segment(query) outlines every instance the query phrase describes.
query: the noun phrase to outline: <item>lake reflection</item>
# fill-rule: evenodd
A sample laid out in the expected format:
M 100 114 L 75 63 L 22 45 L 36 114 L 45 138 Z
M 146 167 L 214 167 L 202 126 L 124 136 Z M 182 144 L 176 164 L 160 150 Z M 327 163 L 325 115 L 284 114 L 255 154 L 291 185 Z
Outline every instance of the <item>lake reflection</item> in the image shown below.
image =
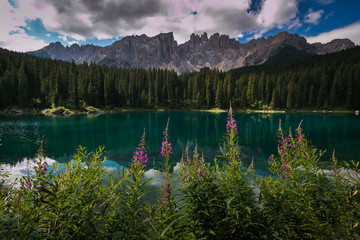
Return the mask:
M 74 154 L 77 146 L 82 145 L 93 151 L 99 146 L 104 145 L 109 159 L 123 166 L 128 166 L 145 127 L 148 152 L 151 164 L 155 163 L 156 167 L 160 166 L 160 151 L 163 134 L 168 118 L 170 119 L 169 132 L 174 151 L 173 163 L 179 161 L 188 141 L 192 152 L 196 141 L 207 162 L 212 160 L 217 154 L 218 146 L 225 132 L 227 113 L 216 114 L 204 112 L 128 112 L 119 114 L 104 115 L 93 117 L 80 115 L 63 118 L 39 116 L 0 116 L 0 136 L 1 140 L 0 155 L 0 161 L 14 164 L 28 157 L 34 157 L 40 145 L 42 135 L 46 136 L 44 144 L 48 157 L 59 162 L 68 162 Z M 281 119 L 283 129 L 296 129 L 302 119 L 305 134 L 317 148 L 329 151 L 325 158 L 330 158 L 330 153 L 335 147 L 337 159 L 347 161 L 351 159 L 359 160 L 360 152 L 360 117 L 352 114 L 314 114 L 310 113 L 294 114 L 258 114 L 236 113 L 235 118 L 237 122 L 239 134 L 239 144 L 243 147 L 244 161 L 248 163 L 254 158 L 256 168 L 266 170 L 268 156 L 276 152 L 277 146 L 276 133 Z

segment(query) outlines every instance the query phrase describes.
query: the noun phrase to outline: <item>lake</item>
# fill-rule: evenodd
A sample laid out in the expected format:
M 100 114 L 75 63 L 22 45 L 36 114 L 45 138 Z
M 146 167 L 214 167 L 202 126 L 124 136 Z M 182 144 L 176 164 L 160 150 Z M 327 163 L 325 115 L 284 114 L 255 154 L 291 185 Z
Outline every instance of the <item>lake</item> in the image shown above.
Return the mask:
M 122 113 L 96 116 L 76 115 L 65 117 L 51 117 L 39 115 L 0 115 L 0 136 L 1 140 L 0 153 L 0 162 L 5 162 L 14 165 L 22 161 L 26 158 L 33 158 L 39 149 L 42 137 L 44 135 L 44 147 L 48 157 L 58 162 L 68 162 L 75 153 L 77 146 L 81 145 L 92 151 L 98 147 L 104 145 L 109 160 L 117 166 L 129 166 L 131 159 L 145 128 L 148 152 L 151 163 L 159 166 L 161 142 L 167 121 L 170 118 L 169 129 L 170 140 L 174 150 L 173 163 L 178 162 L 188 142 L 192 152 L 197 141 L 200 153 L 204 153 L 205 161 L 212 161 L 218 152 L 218 147 L 225 132 L 227 113 L 191 112 L 127 112 Z M 281 119 L 283 129 L 296 129 L 302 119 L 302 128 L 306 136 L 318 149 L 327 150 L 323 160 L 330 159 L 333 149 L 337 150 L 336 155 L 339 161 L 360 160 L 360 117 L 353 114 L 291 113 L 268 114 L 264 113 L 236 113 L 234 117 L 238 124 L 239 140 L 246 164 L 254 159 L 255 167 L 262 171 L 267 171 L 267 162 L 269 155 L 277 152 L 277 144 L 276 133 Z

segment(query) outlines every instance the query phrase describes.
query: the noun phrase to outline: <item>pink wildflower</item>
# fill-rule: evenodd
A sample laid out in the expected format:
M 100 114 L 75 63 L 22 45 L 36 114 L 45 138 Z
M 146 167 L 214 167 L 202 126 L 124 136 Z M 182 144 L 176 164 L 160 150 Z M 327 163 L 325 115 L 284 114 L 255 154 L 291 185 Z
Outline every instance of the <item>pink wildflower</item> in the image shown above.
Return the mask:
M 231 101 L 230 104 L 230 106 L 228 116 L 226 128 L 228 133 L 230 134 L 231 129 L 233 129 L 236 135 L 237 133 L 238 135 L 237 125 L 235 119 L 233 119 L 233 113 L 231 105 Z
M 145 130 L 144 128 L 144 132 L 140 142 L 139 146 L 135 152 L 134 155 L 133 159 L 132 166 L 135 165 L 139 165 L 142 167 L 146 167 L 148 162 L 148 157 L 146 153 L 145 144 Z
M 171 154 L 172 156 L 172 148 L 171 143 L 170 143 L 166 140 L 162 142 L 161 155 L 162 157 L 167 158 L 165 157 L 170 157 Z
M 172 150 L 172 146 L 170 142 L 168 140 L 168 130 L 169 120 L 168 120 L 164 133 L 164 139 L 162 143 L 162 145 L 161 152 L 160 152 L 162 157 L 167 159 L 168 160 L 173 153 Z
M 232 114 L 227 121 L 227 123 L 226 128 L 228 133 L 230 133 L 231 129 L 233 129 L 236 135 L 237 134 L 238 134 L 236 122 L 232 117 Z

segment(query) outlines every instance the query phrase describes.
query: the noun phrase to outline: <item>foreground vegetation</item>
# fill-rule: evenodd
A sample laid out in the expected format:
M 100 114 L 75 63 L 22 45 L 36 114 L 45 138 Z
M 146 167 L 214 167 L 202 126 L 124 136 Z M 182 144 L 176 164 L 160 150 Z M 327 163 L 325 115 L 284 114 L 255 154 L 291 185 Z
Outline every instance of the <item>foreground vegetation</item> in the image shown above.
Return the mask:
M 34 175 L 28 174 L 18 181 L 19 187 L 1 181 L 0 202 L 0 237 L 4 239 L 360 239 L 360 163 L 344 164 L 341 168 L 333 156 L 330 170 L 322 170 L 318 163 L 323 153 L 312 146 L 304 136 L 299 125 L 294 134 L 290 130 L 287 135 L 280 127 L 278 133 L 278 154 L 269 157 L 269 169 L 273 175 L 266 177 L 257 175 L 252 162 L 249 166 L 244 165 L 240 158 L 240 148 L 237 143 L 237 125 L 230 108 L 223 141 L 219 146 L 219 155 L 213 164 L 206 163 L 195 147 L 192 152 L 187 147 L 179 164 L 171 172 L 169 161 L 172 155 L 172 146 L 166 125 L 161 150 L 162 170 L 157 173 L 161 176 L 160 189 L 155 200 L 149 198 L 150 183 L 155 180 L 146 178 L 147 167 L 148 159 L 146 151 L 145 130 L 137 149 L 134 153 L 132 165 L 127 169 L 119 172 L 118 176 L 109 176 L 109 184 L 104 184 L 103 180 L 106 175 L 104 148 L 100 147 L 95 153 L 88 153 L 85 148 L 79 147 L 72 161 L 61 167 L 56 164 L 50 167 L 45 161 L 45 154 L 41 146 L 38 156 L 38 161 L 32 166 L 35 171 Z
M 104 109 L 125 108 L 129 107 L 133 108 L 162 109 L 208 109 L 215 108 L 228 109 L 230 100 L 237 109 L 312 109 L 360 109 L 360 73 L 360 47 L 355 47 L 347 50 L 322 56 L 313 56 L 304 58 L 288 63 L 241 68 L 225 72 L 205 68 L 196 73 L 186 73 L 179 75 L 174 71 L 155 69 L 125 69 L 85 63 L 77 65 L 73 62 L 69 63 L 35 57 L 0 49 L 0 109 L 13 108 L 28 108 L 43 109 L 60 106 L 71 109 L 80 109 L 85 106 L 93 106 Z

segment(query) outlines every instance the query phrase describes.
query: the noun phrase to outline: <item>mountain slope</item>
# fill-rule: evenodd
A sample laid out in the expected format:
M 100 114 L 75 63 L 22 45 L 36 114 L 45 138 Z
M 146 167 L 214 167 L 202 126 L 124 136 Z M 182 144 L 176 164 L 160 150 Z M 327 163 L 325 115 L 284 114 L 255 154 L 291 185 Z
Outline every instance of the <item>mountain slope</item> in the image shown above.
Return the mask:
M 230 38 L 226 35 L 221 35 L 217 33 L 208 38 L 206 33 L 200 35 L 192 34 L 189 41 L 179 45 L 175 41 L 172 33 L 164 33 L 151 37 L 145 35 L 137 36 L 127 36 L 109 46 L 103 47 L 91 45 L 86 45 L 80 46 L 76 44 L 69 47 L 65 47 L 58 42 L 50 44 L 42 49 L 28 53 L 41 57 L 46 57 L 66 61 L 70 61 L 74 60 L 76 63 L 89 62 L 111 66 L 130 68 L 143 68 L 147 69 L 152 68 L 168 69 L 175 70 L 177 73 L 198 71 L 204 67 L 216 68 L 222 70 L 227 71 L 231 69 L 265 63 L 270 59 L 270 62 L 288 61 L 298 57 L 314 54 L 318 55 L 335 52 L 354 47 L 356 45 L 348 39 L 337 39 L 325 44 L 318 43 L 312 44 L 307 43 L 306 39 L 296 34 L 290 34 L 286 32 L 281 32 L 274 36 L 253 40 L 247 43 L 243 44 L 234 39 Z M 296 53 L 295 56 L 291 53 Z

